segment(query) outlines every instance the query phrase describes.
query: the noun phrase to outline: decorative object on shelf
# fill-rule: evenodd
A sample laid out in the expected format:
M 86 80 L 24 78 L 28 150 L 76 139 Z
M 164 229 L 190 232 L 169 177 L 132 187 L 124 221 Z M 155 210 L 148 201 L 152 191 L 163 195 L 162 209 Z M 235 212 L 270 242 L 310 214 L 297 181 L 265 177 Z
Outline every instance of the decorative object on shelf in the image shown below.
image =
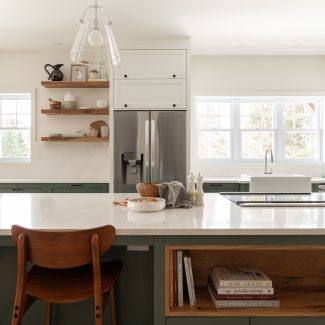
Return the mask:
M 94 80 L 92 79 L 98 80 L 99 76 L 99 72 L 97 70 L 93 69 L 94 70 L 89 71 L 89 73 L 88 77 L 89 81 Z
M 143 197 L 159 197 L 159 190 L 157 184 L 151 183 L 138 183 L 136 186 L 136 188 L 139 194 Z
M 76 64 L 72 64 L 71 67 L 71 80 L 74 81 L 86 81 L 87 79 L 87 66 L 85 65 Z
M 49 105 L 51 110 L 56 109 L 61 109 L 61 102 L 59 101 L 51 100 L 53 99 L 49 98 Z
M 89 136 L 92 137 L 98 137 L 99 131 L 98 133 L 98 129 L 91 127 L 89 131 Z
M 44 67 L 45 70 L 48 74 L 49 75 L 48 80 L 55 81 L 62 81 L 63 79 L 63 72 L 59 69 L 65 64 L 55 64 L 57 65 L 46 64 Z M 53 69 L 52 72 L 49 72 L 47 69 L 47 67 L 51 67 Z
M 81 24 L 70 54 L 70 58 L 73 63 L 84 64 L 91 66 L 97 66 L 108 63 L 109 53 L 113 65 L 117 65 L 121 62 L 121 58 L 111 27 L 112 23 L 109 18 L 108 13 L 105 8 L 97 5 L 97 0 L 95 0 L 95 5 L 89 6 L 85 9 L 80 22 Z
M 76 108 L 76 99 L 74 95 L 72 93 L 68 92 L 64 95 L 64 102 L 63 100 L 64 106 L 64 108 L 68 109 L 72 109 Z
M 101 99 L 100 99 L 96 101 L 96 107 L 99 108 L 108 108 L 108 100 L 105 98 Z
M 108 126 L 106 122 L 102 120 L 99 120 L 95 121 L 90 124 L 90 128 L 93 128 L 97 130 L 98 132 L 98 136 L 101 137 L 101 127 L 104 126 Z
M 100 136 L 103 137 L 108 137 L 109 133 L 109 127 L 107 126 L 101 126 L 100 129 Z

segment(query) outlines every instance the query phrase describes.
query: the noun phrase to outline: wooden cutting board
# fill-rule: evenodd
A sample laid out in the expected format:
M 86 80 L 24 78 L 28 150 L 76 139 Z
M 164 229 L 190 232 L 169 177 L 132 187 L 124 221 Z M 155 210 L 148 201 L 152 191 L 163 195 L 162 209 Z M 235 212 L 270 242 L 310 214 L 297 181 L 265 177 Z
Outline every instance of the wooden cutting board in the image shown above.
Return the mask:
M 105 121 L 101 120 L 96 120 L 98 121 L 95 121 L 90 124 L 90 128 L 93 128 L 98 130 L 98 135 L 100 138 L 101 134 L 101 129 L 99 129 L 103 126 L 108 126 L 108 125 Z

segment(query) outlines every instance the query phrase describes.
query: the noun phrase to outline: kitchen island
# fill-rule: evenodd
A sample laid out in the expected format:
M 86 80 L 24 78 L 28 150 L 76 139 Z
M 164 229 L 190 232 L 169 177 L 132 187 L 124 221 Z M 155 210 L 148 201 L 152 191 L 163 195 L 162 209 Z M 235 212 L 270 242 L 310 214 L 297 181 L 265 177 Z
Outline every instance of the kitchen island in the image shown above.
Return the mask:
M 125 207 L 115 206 L 112 202 L 136 196 L 136 194 L 60 194 L 48 193 L 46 194 L 0 194 L 0 265 L 1 269 L 0 296 L 0 324 L 9 324 L 15 286 L 16 268 L 16 252 L 10 237 L 10 226 L 15 223 L 27 227 L 38 229 L 80 229 L 112 224 L 117 228 L 117 238 L 113 248 L 102 258 L 113 259 L 122 259 L 124 266 L 117 292 L 119 324 L 164 325 L 188 325 L 199 324 L 204 325 L 217 324 L 221 325 L 298 324 L 316 325 L 325 323 L 325 209 L 317 207 L 263 208 L 242 208 L 218 194 L 205 194 L 205 207 L 194 207 L 190 209 L 168 209 L 154 213 L 131 213 Z M 204 283 L 207 270 L 215 260 L 221 262 L 223 258 L 242 263 L 255 261 L 272 273 L 279 269 L 274 281 L 282 285 L 278 296 L 282 302 L 280 309 L 264 310 L 234 310 L 219 312 L 213 308 Z M 169 258 L 173 250 L 187 249 L 193 257 L 193 269 L 195 281 L 198 286 L 198 304 L 194 307 L 185 306 L 181 308 L 172 306 L 169 288 L 170 284 L 169 270 L 172 266 Z M 77 306 L 56 306 L 54 313 L 54 324 L 93 324 L 91 305 L 85 305 L 77 304 Z M 43 307 L 41 303 L 32 307 L 25 317 L 24 324 L 38 325 L 43 323 Z M 70 310 L 74 308 L 80 310 L 77 316 Z M 291 290 L 284 290 L 287 284 Z

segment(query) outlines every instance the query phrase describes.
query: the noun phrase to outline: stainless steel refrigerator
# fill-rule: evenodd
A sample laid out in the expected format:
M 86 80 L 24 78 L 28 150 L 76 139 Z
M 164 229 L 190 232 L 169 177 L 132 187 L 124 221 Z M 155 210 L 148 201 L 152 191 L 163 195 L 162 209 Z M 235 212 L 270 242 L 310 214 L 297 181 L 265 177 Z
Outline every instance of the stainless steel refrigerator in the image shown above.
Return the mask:
M 177 180 L 185 184 L 186 178 L 186 111 L 114 111 L 114 192 L 136 192 L 136 184 L 140 182 L 160 182 Z

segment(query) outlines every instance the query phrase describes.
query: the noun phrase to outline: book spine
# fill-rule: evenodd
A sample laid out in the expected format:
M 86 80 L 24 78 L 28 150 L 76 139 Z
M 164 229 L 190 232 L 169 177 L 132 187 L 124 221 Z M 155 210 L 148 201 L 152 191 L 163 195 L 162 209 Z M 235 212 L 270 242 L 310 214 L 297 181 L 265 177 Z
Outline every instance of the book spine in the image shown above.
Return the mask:
M 217 287 L 216 289 L 218 294 L 221 295 L 273 295 L 274 293 L 274 289 L 273 287 L 269 287 L 249 288 L 237 288 L 221 287 Z
M 272 287 L 272 281 L 266 280 L 255 280 L 251 281 L 239 280 L 218 280 L 218 287 Z
M 192 305 L 194 304 L 192 294 L 190 282 L 190 276 L 189 272 L 188 257 L 186 256 L 184 256 L 184 264 L 186 279 L 187 286 L 189 298 L 190 305 Z
M 196 302 L 195 288 L 194 283 L 193 273 L 191 259 L 192 258 L 188 257 L 189 270 L 190 276 L 190 280 L 191 288 L 193 299 L 193 304 L 197 303 Z
M 223 300 L 214 300 L 214 305 L 215 303 L 216 308 L 276 308 L 280 306 L 279 300 L 257 300 L 259 301 L 254 300 L 244 301 L 246 300 L 241 301 Z
M 177 266 L 178 284 L 178 306 L 182 307 L 183 305 L 183 270 L 182 265 L 183 267 L 182 258 L 182 253 L 184 253 L 180 250 L 178 250 L 177 253 Z
M 274 295 L 215 295 L 215 299 L 218 300 L 275 300 L 278 298 Z
M 173 250 L 173 304 L 175 307 L 178 306 L 178 282 L 177 265 L 177 251 L 175 250 Z

